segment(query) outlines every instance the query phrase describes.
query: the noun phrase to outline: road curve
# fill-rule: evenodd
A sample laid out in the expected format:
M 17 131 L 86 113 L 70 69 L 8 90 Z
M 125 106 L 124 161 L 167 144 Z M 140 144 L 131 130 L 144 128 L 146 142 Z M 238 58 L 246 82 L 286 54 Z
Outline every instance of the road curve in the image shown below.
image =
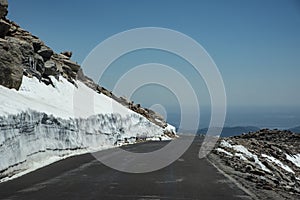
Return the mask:
M 201 141 L 197 138 L 183 156 L 172 164 L 158 171 L 144 174 L 133 174 L 123 173 L 112 169 L 98 162 L 92 155 L 88 154 L 72 157 L 48 166 L 16 179 L 0 184 L 0 199 L 49 200 L 63 200 L 70 199 L 74 200 L 78 199 L 91 200 L 95 199 L 102 200 L 174 200 L 227 199 L 251 199 L 248 195 L 223 175 L 205 159 L 198 159 L 198 153 Z M 127 146 L 124 149 L 135 152 L 148 152 L 160 148 L 166 144 L 166 142 L 150 142 L 146 143 Z

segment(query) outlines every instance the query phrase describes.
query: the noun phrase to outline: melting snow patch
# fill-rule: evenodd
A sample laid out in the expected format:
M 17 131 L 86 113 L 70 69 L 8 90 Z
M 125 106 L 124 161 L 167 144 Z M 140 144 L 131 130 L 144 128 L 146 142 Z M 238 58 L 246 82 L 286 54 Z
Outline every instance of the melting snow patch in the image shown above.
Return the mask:
M 234 155 L 225 150 L 221 148 L 217 148 L 216 150 L 220 152 L 224 153 L 229 156 L 231 157 Z
M 300 154 L 292 155 L 290 155 L 286 154 L 286 159 L 290 161 L 295 165 L 300 168 Z
M 262 154 L 262 158 L 263 157 L 267 158 L 267 160 L 274 163 L 279 166 L 283 169 L 286 170 L 286 171 L 294 174 L 294 172 L 289 166 L 285 165 L 279 160 L 271 156 L 265 155 L 267 154 Z
M 267 172 L 271 173 L 271 171 L 258 159 L 257 155 L 253 154 L 250 152 L 249 152 L 247 148 L 246 148 L 242 145 L 232 145 L 226 141 L 224 140 L 221 141 L 221 146 L 231 148 L 238 152 L 239 152 L 246 156 L 246 157 L 253 158 L 256 164 L 260 166 L 262 170 L 266 171 Z
M 232 145 L 228 142 L 224 140 L 221 141 L 221 146 L 225 147 L 232 148 Z
M 241 145 L 235 145 L 231 147 L 234 149 L 234 150 L 242 153 L 249 157 L 252 157 L 254 155 L 252 153 L 248 151 L 248 149 Z
M 248 149 L 241 145 L 233 145 L 233 149 L 236 151 L 243 153 L 246 157 L 250 157 L 254 159 L 255 163 L 259 165 L 261 168 L 263 170 L 267 172 L 272 172 L 262 163 L 261 162 L 258 158 L 257 155 L 253 154 L 252 153 L 248 151 Z
M 237 157 L 238 157 L 242 160 L 248 160 L 242 155 L 244 154 L 238 153 L 233 154 Z

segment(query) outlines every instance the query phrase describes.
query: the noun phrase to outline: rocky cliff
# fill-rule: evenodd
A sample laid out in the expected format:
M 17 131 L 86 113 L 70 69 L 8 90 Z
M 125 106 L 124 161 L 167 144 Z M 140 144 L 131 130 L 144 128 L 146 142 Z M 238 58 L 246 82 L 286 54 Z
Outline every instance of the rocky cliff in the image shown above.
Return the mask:
M 212 161 L 226 173 L 234 178 L 253 193 L 258 199 L 300 199 L 300 135 L 287 131 L 263 129 L 259 131 L 232 137 L 220 139 L 214 151 L 209 157 Z

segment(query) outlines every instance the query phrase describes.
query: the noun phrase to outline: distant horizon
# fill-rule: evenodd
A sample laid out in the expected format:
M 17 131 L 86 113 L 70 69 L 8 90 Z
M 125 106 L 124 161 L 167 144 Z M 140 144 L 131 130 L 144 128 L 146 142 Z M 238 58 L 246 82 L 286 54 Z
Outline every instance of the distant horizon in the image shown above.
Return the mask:
M 237 106 L 234 110 L 231 106 L 231 108 L 227 109 L 227 114 L 225 122 L 224 127 L 237 127 L 239 126 L 244 127 L 251 126 L 261 128 L 265 128 L 276 129 L 274 128 L 283 129 L 287 129 L 294 128 L 300 126 L 300 107 L 277 107 L 277 106 L 266 108 L 268 107 L 255 107 L 257 106 L 243 107 Z M 199 129 L 207 128 L 209 124 L 210 118 L 210 111 L 202 109 L 200 120 L 200 124 L 198 128 Z M 174 112 L 170 111 L 167 117 L 167 121 L 172 124 L 173 123 L 177 129 L 180 122 L 180 112 Z
M 134 1 L 130 3 L 123 1 L 86 1 L 83 7 L 82 1 L 73 0 L 71 5 L 69 1 L 40 1 L 29 0 L 25 1 L 10 1 L 8 18 L 18 23 L 23 28 L 40 37 L 45 43 L 58 52 L 69 50 L 73 51 L 73 59 L 81 64 L 84 59 L 96 45 L 113 35 L 130 29 L 142 27 L 162 27 L 181 32 L 192 38 L 204 47 L 217 65 L 223 78 L 227 96 L 227 105 L 254 106 L 276 106 L 283 105 L 300 107 L 299 77 L 300 71 L 300 6 L 299 1 L 293 0 L 289 1 L 271 0 L 261 1 L 257 0 L 245 1 L 230 0 L 226 1 L 170 1 Z M 155 62 L 169 65 L 188 78 L 194 89 L 201 105 L 209 105 L 209 95 L 203 79 L 192 70 L 188 63 L 182 59 L 165 52 L 149 51 L 134 52 L 118 59 L 112 65 L 100 84 L 111 90 L 117 79 L 128 70 L 140 64 Z M 176 106 L 176 99 L 170 94 L 154 86 L 141 88 L 131 99 L 144 105 L 160 104 L 166 106 Z M 93 69 L 85 71 L 87 75 L 98 81 L 98 77 L 93 77 L 97 69 L 97 65 Z

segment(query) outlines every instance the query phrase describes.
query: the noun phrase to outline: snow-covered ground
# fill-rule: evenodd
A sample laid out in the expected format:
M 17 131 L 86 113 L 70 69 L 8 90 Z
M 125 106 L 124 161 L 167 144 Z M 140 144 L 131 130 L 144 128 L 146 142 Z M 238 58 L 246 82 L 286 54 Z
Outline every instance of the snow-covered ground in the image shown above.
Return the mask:
M 294 165 L 300 168 L 300 154 L 292 155 L 290 155 L 286 154 L 286 156 L 287 160 L 291 161 Z
M 267 159 L 267 161 L 276 164 L 276 165 L 284 170 L 289 173 L 295 174 L 295 172 L 287 165 L 286 165 L 281 161 L 270 155 L 269 155 L 262 153 L 261 155 L 257 155 L 253 153 L 250 152 L 247 148 L 242 145 L 234 145 L 229 143 L 233 141 L 229 141 L 223 140 L 219 143 L 221 147 L 216 148 L 216 151 L 223 153 L 227 156 L 231 157 L 235 156 L 241 159 L 241 161 L 248 161 L 250 160 L 246 158 L 252 158 L 257 165 L 263 170 L 267 172 L 272 173 L 260 160 L 259 157 Z M 300 154 L 292 155 L 285 154 L 287 160 L 293 163 L 295 166 L 300 167 Z M 283 151 L 279 149 L 278 149 L 281 153 Z
M 273 157 L 274 156 L 265 155 L 267 154 L 262 154 L 262 157 L 268 158 L 266 159 L 270 162 L 273 162 L 274 163 L 286 171 L 294 174 L 295 173 L 289 166 L 285 165 L 279 160 Z
M 127 143 L 134 143 L 137 138 L 147 138 L 147 140 L 164 140 L 171 139 L 164 135 L 164 130 L 172 130 L 175 134 L 175 128 L 170 125 L 164 129 L 152 123 L 144 117 L 128 109 L 107 96 L 95 92 L 80 82 L 76 82 L 77 87 L 70 83 L 65 79 L 61 77 L 59 81 L 52 77 L 51 79 L 56 87 L 48 86 L 40 82 L 35 78 L 29 78 L 24 76 L 20 90 L 18 91 L 0 86 L 0 181 L 4 181 L 19 176 L 56 161 L 74 155 L 110 148 Z
M 299 151 L 300 141 L 300 135 L 287 130 L 269 129 L 261 129 L 261 130 L 237 136 L 226 138 L 220 138 L 215 148 L 209 156 L 209 159 L 219 167 L 224 172 L 236 180 L 254 195 L 253 199 L 299 199 L 300 191 L 300 155 Z
M 78 80 L 76 83 L 78 87 L 76 87 L 61 76 L 59 81 L 52 77 L 50 77 L 53 82 L 55 87 L 49 86 L 39 82 L 37 78 L 29 78 L 23 75 L 22 85 L 18 91 L 0 86 L 0 116 L 4 116 L 8 114 L 17 114 L 23 111 L 27 111 L 29 109 L 50 114 L 56 117 L 66 119 L 78 117 L 82 118 L 86 118 L 92 115 L 99 114 L 104 114 L 117 113 L 123 116 L 134 113 L 134 112 L 128 109 L 112 99 L 103 94 L 99 94 L 94 91 Z
M 246 148 L 242 145 L 232 145 L 228 142 L 224 140 L 222 140 L 220 145 L 223 147 L 231 148 L 235 151 L 241 153 L 242 156 L 239 155 L 241 154 L 234 154 L 238 157 L 242 159 L 240 160 L 245 160 L 244 158 L 246 157 L 254 159 L 255 164 L 257 164 L 263 170 L 267 172 L 272 172 L 259 160 L 258 156 L 252 153 Z

